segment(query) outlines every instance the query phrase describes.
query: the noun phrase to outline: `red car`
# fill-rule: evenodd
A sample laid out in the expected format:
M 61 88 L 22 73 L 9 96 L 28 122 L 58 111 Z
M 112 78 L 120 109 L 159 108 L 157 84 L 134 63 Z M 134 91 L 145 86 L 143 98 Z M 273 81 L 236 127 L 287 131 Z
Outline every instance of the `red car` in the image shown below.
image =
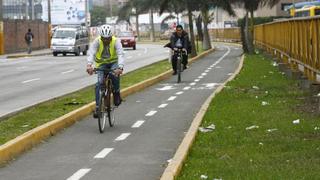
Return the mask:
M 136 51 L 136 36 L 134 36 L 133 32 L 120 32 L 119 34 L 118 32 L 117 39 L 118 37 L 121 41 L 122 46 L 125 47 L 132 47 L 134 51 L 135 49 Z

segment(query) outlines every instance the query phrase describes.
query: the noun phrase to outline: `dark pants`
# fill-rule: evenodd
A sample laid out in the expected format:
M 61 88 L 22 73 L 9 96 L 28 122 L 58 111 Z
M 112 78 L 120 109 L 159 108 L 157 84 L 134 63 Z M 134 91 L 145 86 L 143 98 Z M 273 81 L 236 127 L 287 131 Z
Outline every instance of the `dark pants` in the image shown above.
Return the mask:
M 178 55 L 176 54 L 175 53 L 172 57 L 172 62 L 171 60 L 172 65 L 172 69 L 176 72 L 177 68 L 177 59 Z M 186 66 L 188 63 L 188 55 L 182 55 L 182 62 L 183 66 Z
M 27 42 L 27 45 L 28 49 L 27 50 L 28 54 L 31 54 L 32 50 L 32 42 Z
M 99 104 L 99 92 L 100 88 L 104 85 L 104 71 L 97 71 L 97 81 L 95 89 L 95 94 L 96 106 L 100 105 Z M 110 73 L 110 78 L 111 78 L 115 93 L 116 92 L 120 92 L 120 77 Z M 109 69 L 114 69 L 118 67 L 117 63 L 111 63 L 109 64 L 105 64 L 101 65 L 98 69 L 102 70 Z

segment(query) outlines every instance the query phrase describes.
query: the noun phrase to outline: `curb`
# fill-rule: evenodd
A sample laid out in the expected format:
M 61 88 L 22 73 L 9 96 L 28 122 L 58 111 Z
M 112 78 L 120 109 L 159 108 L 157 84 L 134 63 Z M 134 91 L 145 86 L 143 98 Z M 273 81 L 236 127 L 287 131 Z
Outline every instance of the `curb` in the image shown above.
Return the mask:
M 212 100 L 215 96 L 217 94 L 222 91 L 222 90 L 227 83 L 235 78 L 237 74 L 239 74 L 243 66 L 244 56 L 243 54 L 238 67 L 234 74 L 231 76 L 221 85 L 209 96 L 205 102 L 201 107 L 194 119 L 188 131 L 183 140 L 179 146 L 171 162 L 170 162 L 162 175 L 160 180 L 173 180 L 177 177 L 181 170 L 183 165 L 183 163 L 187 157 L 189 151 L 197 134 L 198 130 L 198 129 L 207 110 Z
M 6 56 L 7 59 L 11 59 L 20 58 L 28 57 L 39 56 L 50 55 L 53 53 L 43 53 L 39 54 L 26 54 L 14 55 L 10 55 Z
M 88 104 L 67 114 L 47 123 L 37 127 L 15 138 L 0 146 L 0 166 L 5 164 L 19 155 L 35 146 L 40 143 L 45 139 L 56 134 L 61 130 L 70 126 L 76 122 L 91 114 L 95 106 L 95 101 Z M 156 83 L 171 77 L 172 70 L 169 70 L 159 75 L 141 82 L 137 84 L 122 90 L 121 91 L 122 96 L 125 97 L 129 95 L 142 90 Z M 215 50 L 211 49 L 204 52 L 200 55 L 190 59 L 190 64 Z

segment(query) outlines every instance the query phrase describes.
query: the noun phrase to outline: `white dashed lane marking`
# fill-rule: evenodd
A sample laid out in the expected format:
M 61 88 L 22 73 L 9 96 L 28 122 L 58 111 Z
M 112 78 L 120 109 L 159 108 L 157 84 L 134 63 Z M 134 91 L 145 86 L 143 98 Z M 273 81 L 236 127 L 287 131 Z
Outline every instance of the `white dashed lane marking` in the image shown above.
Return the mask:
M 95 156 L 94 158 L 99 159 L 105 158 L 114 148 L 106 148 L 104 149 Z
M 152 116 L 158 112 L 156 111 L 152 111 L 148 112 L 145 116 Z
M 188 87 L 184 87 L 183 90 L 188 90 L 192 87 L 186 86 Z
M 170 97 L 169 97 L 168 101 L 174 101 L 172 100 L 176 99 L 176 96 L 172 96 Z
M 169 104 L 162 104 L 157 107 L 159 108 L 164 108 Z
M 176 95 L 180 95 L 184 93 L 183 91 L 179 91 L 181 92 L 177 92 Z
M 88 172 L 92 170 L 90 169 L 81 169 L 79 170 L 70 177 L 66 180 L 78 180 L 88 173 Z
M 76 70 L 72 69 L 67 71 L 61 73 L 61 74 L 65 74 L 70 73 L 75 71 Z
M 196 79 L 193 81 L 198 82 L 200 81 L 200 79 Z
M 191 86 L 193 86 L 197 84 L 194 82 L 189 84 Z
M 34 78 L 36 79 L 32 79 L 21 82 L 23 83 L 27 83 L 40 80 L 40 78 Z
M 115 139 L 115 141 L 122 141 L 126 139 L 127 137 L 131 135 L 131 133 L 122 133 L 120 136 Z
M 138 128 L 146 121 L 142 120 L 137 121 L 134 125 L 133 123 L 132 128 Z

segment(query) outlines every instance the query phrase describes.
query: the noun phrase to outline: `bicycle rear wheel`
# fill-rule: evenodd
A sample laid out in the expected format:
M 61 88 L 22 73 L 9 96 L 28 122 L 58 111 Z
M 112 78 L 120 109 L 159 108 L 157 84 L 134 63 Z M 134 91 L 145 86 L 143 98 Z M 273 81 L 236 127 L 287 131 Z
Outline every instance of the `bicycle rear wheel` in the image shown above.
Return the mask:
M 105 92 L 102 90 L 100 90 L 99 93 L 99 98 L 98 115 L 98 124 L 100 133 L 103 133 L 104 132 L 107 116 L 107 112 L 105 106 L 106 108 L 105 103 Z
M 177 59 L 177 79 L 178 77 L 177 82 L 178 83 L 182 82 L 181 81 L 181 73 L 182 69 L 180 68 L 182 68 L 181 63 L 181 59 L 180 55 Z
M 106 104 L 106 110 L 109 123 L 109 126 L 112 127 L 114 126 L 115 122 L 115 113 L 114 115 L 115 105 L 114 107 L 113 102 L 111 96 L 111 95 L 113 91 L 112 83 L 111 80 L 109 80 L 107 86 Z

